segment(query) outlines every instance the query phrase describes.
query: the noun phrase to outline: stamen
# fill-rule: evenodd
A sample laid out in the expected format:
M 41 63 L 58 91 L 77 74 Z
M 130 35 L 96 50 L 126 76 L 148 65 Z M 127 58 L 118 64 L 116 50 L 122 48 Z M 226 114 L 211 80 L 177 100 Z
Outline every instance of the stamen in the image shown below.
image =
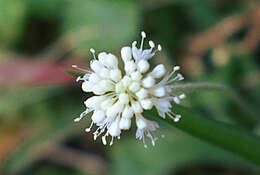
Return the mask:
M 145 140 L 144 133 L 142 136 L 143 140 L 144 148 L 147 148 L 147 143 L 146 145 Z
M 91 71 L 81 68 L 76 65 L 72 65 L 72 67 L 81 71 L 89 73 L 93 73 Z
M 180 66 L 174 66 L 173 71 L 174 72 L 175 72 L 180 69 Z
M 172 80 L 168 81 L 168 85 L 169 84 L 175 81 L 180 81 L 184 79 L 185 78 L 181 75 L 183 74 L 178 73 Z
M 175 96 L 174 98 L 173 96 L 173 100 L 176 104 L 180 104 L 180 98 L 179 100 L 178 96 Z
M 180 120 L 181 116 L 181 115 L 173 113 L 174 112 L 169 112 L 167 113 L 170 118 L 175 122 L 178 122 Z
M 141 33 L 141 35 L 142 37 L 140 49 L 141 51 L 143 48 L 144 37 L 145 38 L 146 38 L 146 34 L 143 30 Z
M 179 99 L 183 100 L 186 96 L 184 93 L 180 95 L 179 94 Z
M 90 109 L 88 108 L 83 112 L 81 113 L 79 117 L 74 119 L 74 122 L 78 122 L 86 115 L 93 110 Z
M 90 51 L 92 54 L 95 60 L 96 60 L 95 51 L 92 47 L 90 50 Z
M 105 146 L 107 144 L 106 139 L 107 135 L 108 137 L 108 132 L 103 136 L 102 137 L 102 141 Z
M 152 48 L 156 47 L 155 46 L 154 42 L 150 40 L 149 42 L 149 46 Z
M 183 74 L 178 73 L 177 76 L 179 81 L 183 80 L 185 78 L 181 75 Z
M 110 141 L 110 146 L 114 145 L 113 144 L 114 137 L 112 135 L 111 143 Z
M 92 127 L 94 123 L 92 120 L 90 127 L 85 129 L 86 132 L 90 132 Z
M 159 44 L 157 49 L 159 50 L 157 51 L 161 51 L 162 49 L 161 45 Z

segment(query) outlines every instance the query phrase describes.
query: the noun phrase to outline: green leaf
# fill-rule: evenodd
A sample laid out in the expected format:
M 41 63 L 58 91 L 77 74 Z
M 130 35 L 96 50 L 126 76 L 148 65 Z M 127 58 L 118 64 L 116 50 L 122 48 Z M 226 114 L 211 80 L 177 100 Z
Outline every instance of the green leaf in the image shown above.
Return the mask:
M 65 72 L 74 77 L 83 77 L 84 75 L 85 74 L 81 73 L 69 70 L 65 70 Z
M 150 111 L 146 113 L 152 116 L 157 117 L 173 126 L 178 128 L 188 133 L 189 134 L 199 138 L 224 149 L 234 153 L 247 160 L 257 165 L 260 165 L 260 150 L 258 149 L 260 146 L 260 138 L 250 133 L 245 130 L 239 129 L 233 126 L 229 125 L 209 119 L 208 117 L 204 116 L 199 113 L 177 105 L 174 105 L 174 112 L 182 115 L 182 119 L 176 123 L 170 118 L 163 119 L 157 115 L 155 115 L 156 111 Z
M 132 132 L 130 138 L 121 137 L 120 141 L 114 143 L 112 151 L 110 156 L 111 156 L 113 164 L 112 165 L 113 171 L 109 174 L 118 175 L 140 175 L 138 174 L 147 175 L 170 174 L 175 174 L 181 167 L 189 165 L 193 163 L 209 163 L 226 166 L 245 168 L 251 167 L 244 161 L 237 156 L 193 137 L 186 134 L 174 128 L 168 128 L 161 131 L 165 136 L 164 139 L 160 137 L 157 141 L 155 146 L 150 145 L 147 149 L 144 148 L 142 141 L 139 141 L 134 138 Z M 163 128 L 163 122 L 159 125 Z

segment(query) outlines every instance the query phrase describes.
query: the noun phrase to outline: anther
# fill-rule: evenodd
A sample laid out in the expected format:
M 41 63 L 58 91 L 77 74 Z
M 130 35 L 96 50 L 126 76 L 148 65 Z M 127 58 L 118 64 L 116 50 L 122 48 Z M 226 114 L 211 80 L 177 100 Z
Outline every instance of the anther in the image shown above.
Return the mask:
M 152 48 L 156 47 L 155 46 L 154 42 L 150 40 L 149 42 L 149 46 Z
M 94 59 L 96 59 L 95 52 L 96 51 L 92 48 L 91 47 L 90 51 L 93 55 Z
M 143 30 L 141 33 L 141 36 L 144 38 L 146 38 L 146 34 Z
M 157 49 L 159 50 L 157 51 L 161 51 L 162 49 L 161 45 L 159 44 Z

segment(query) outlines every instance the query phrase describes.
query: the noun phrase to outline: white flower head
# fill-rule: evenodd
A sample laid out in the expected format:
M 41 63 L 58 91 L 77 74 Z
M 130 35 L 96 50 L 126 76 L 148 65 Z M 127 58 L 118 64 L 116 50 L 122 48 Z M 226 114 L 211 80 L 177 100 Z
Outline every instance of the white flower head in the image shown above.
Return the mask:
M 152 136 L 152 132 L 159 128 L 158 123 L 144 118 L 142 114 L 144 110 L 149 110 L 155 107 L 162 118 L 167 116 L 171 118 L 176 122 L 180 121 L 181 115 L 173 113 L 171 109 L 172 105 L 171 102 L 178 104 L 185 98 L 185 94 L 176 94 L 173 89 L 175 83 L 184 79 L 182 75 L 178 72 L 180 68 L 179 66 L 175 66 L 171 72 L 167 72 L 163 64 L 160 64 L 151 69 L 149 61 L 155 54 L 157 52 L 162 50 L 161 45 L 155 46 L 154 41 L 149 41 L 150 49 L 143 49 L 144 40 L 146 36 L 145 32 L 141 32 L 142 39 L 141 41 L 140 48 L 137 48 L 137 41 L 132 42 L 132 47 L 126 46 L 121 49 L 121 57 L 124 64 L 124 70 L 120 70 L 118 66 L 119 62 L 118 58 L 113 54 L 104 52 L 100 52 L 96 58 L 94 49 L 90 49 L 94 58 L 90 63 L 91 70 L 86 70 L 73 65 L 73 67 L 85 72 L 84 77 L 78 77 L 76 81 L 82 81 L 82 90 L 85 92 L 92 92 L 94 95 L 85 101 L 86 110 L 77 118 L 73 121 L 78 122 L 86 115 L 92 112 L 92 121 L 90 127 L 84 131 L 89 132 L 95 123 L 97 127 L 96 131 L 93 132 L 95 141 L 98 136 L 102 135 L 102 141 L 105 146 L 107 142 L 106 136 L 111 136 L 110 146 L 111 144 L 112 146 L 114 138 L 120 139 L 121 131 L 130 129 L 132 117 L 135 117 L 137 129 L 136 138 L 143 141 L 146 148 L 145 137 L 149 137 L 154 147 L 157 137 Z

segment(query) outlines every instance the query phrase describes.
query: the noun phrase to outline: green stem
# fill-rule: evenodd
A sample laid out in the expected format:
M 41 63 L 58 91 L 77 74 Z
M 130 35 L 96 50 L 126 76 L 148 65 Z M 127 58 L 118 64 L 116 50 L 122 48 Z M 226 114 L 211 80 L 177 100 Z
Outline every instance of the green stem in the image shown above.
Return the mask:
M 179 91 L 187 93 L 191 92 L 202 91 L 200 90 L 215 91 L 219 91 L 221 92 L 230 98 L 237 104 L 238 108 L 239 109 L 247 115 L 240 115 L 235 117 L 236 120 L 241 120 L 241 123 L 250 127 L 251 129 L 259 123 L 259 120 L 257 112 L 248 105 L 241 97 L 241 96 L 232 89 L 229 87 L 222 84 L 214 83 L 204 82 L 202 83 L 196 83 L 178 84 L 171 87 L 176 91 Z
M 168 122 L 169 124 L 178 128 L 188 133 L 189 134 L 211 143 L 234 153 L 256 164 L 256 165 L 260 165 L 260 139 L 255 136 L 251 135 L 246 131 L 242 130 L 220 122 L 218 122 L 203 116 L 197 112 L 192 111 L 177 105 L 174 108 L 174 112 L 182 115 L 182 119 L 178 122 L 174 122 L 171 118 L 167 117 L 164 119 L 156 115 L 158 117 L 164 121 Z M 155 116 L 156 112 L 152 110 L 153 111 L 146 112 L 146 114 L 151 116 Z

